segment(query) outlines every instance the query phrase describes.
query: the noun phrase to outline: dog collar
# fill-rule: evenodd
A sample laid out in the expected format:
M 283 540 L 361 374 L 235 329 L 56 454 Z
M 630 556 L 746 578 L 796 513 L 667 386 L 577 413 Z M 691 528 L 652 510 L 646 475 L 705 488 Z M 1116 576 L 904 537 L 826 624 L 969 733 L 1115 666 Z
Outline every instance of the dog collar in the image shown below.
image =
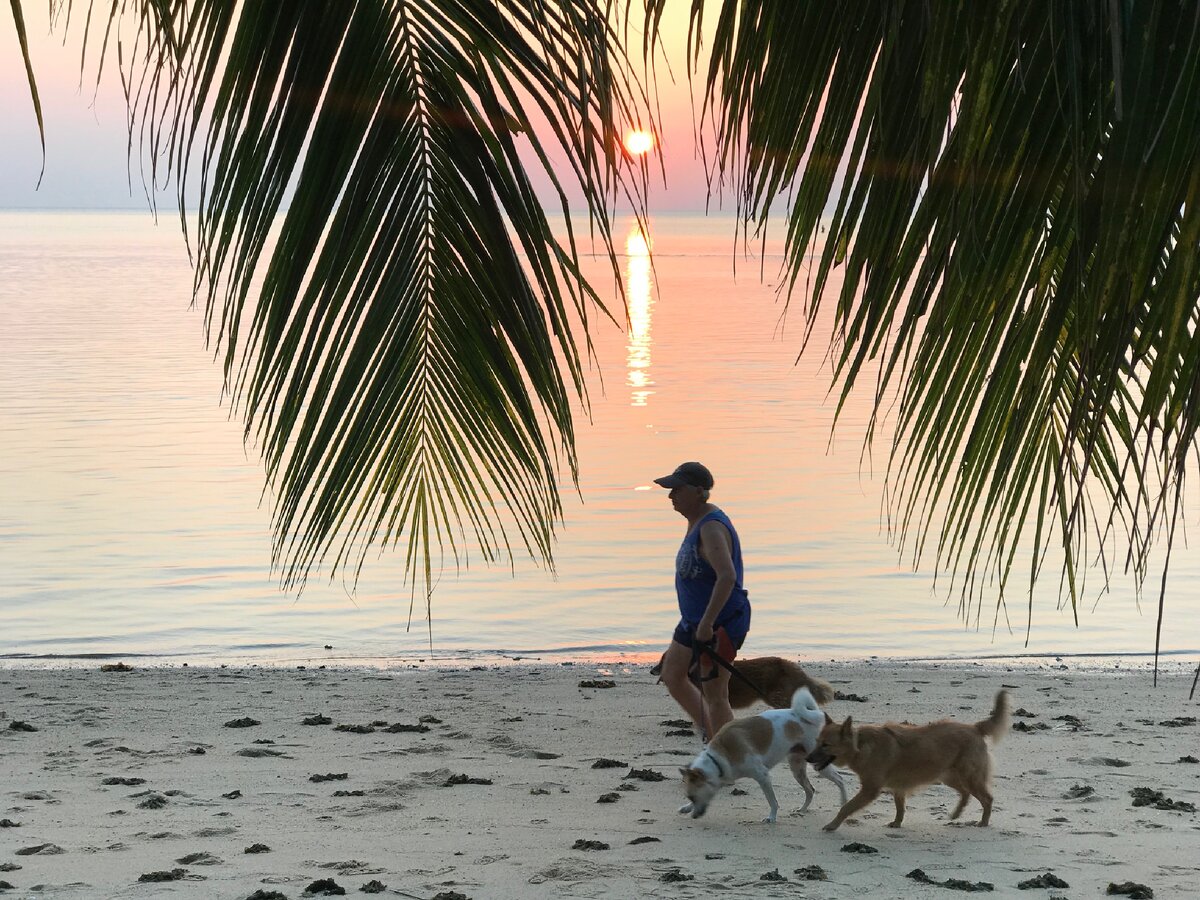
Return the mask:
M 718 771 L 719 777 L 723 780 L 727 777 L 725 770 L 720 761 L 708 748 L 704 752 L 713 763 Z

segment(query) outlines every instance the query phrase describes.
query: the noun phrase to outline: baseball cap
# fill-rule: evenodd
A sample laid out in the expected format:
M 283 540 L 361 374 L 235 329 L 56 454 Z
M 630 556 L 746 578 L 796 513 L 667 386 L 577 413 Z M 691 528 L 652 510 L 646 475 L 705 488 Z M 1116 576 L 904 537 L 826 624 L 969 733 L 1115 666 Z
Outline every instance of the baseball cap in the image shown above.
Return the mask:
M 705 466 L 698 462 L 690 461 L 681 464 L 669 475 L 654 479 L 655 483 L 666 488 L 671 488 L 686 485 L 707 489 L 712 489 L 714 482 L 712 474 Z

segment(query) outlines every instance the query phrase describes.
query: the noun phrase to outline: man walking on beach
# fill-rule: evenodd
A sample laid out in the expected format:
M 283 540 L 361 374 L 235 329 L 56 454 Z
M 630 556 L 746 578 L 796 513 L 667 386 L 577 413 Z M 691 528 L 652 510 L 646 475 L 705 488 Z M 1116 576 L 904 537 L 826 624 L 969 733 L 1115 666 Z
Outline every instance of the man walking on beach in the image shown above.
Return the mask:
M 743 583 L 743 565 L 739 538 L 726 513 L 708 501 L 714 482 L 711 472 L 699 462 L 683 462 L 671 474 L 654 480 L 668 490 L 673 508 L 687 520 L 687 530 L 676 557 L 675 583 L 681 619 L 663 659 L 661 677 L 672 696 L 691 717 L 705 740 L 734 718 L 728 697 L 729 670 L 714 663 L 705 647 L 710 644 L 720 658 L 730 663 L 744 642 L 750 623 L 751 609 Z M 696 647 L 699 651 L 699 688 L 688 678 Z

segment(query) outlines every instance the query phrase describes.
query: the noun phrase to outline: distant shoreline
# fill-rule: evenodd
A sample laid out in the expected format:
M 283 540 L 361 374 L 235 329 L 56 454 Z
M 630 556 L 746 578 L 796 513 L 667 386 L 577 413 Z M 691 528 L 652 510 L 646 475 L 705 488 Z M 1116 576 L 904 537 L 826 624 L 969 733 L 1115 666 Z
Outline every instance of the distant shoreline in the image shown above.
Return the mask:
M 75 670 L 123 661 L 142 669 L 243 669 L 276 670 L 318 668 L 376 671 L 525 667 L 541 668 L 564 667 L 648 667 L 658 660 L 659 650 L 624 651 L 609 649 L 567 648 L 560 650 L 509 651 L 448 651 L 390 656 L 348 655 L 335 649 L 323 654 L 316 652 L 274 657 L 256 657 L 240 655 L 162 654 L 132 652 L 58 653 L 33 654 L 0 652 L 0 669 Z M 782 654 L 809 666 L 860 667 L 911 666 L 1006 668 L 1034 671 L 1053 669 L 1094 672 L 1147 673 L 1154 668 L 1154 653 L 1150 651 L 1131 652 L 992 654 L 969 656 L 843 656 Z M 1200 662 L 1200 649 L 1163 651 L 1158 657 L 1158 671 L 1178 675 L 1193 673 Z

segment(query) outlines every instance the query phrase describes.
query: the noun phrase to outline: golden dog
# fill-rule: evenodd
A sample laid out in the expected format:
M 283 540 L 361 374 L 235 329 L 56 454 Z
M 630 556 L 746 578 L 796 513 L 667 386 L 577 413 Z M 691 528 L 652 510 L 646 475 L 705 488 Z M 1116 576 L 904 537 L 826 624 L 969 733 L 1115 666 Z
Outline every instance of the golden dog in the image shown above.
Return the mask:
M 854 771 L 860 778 L 860 790 L 823 829 L 834 831 L 849 817 L 873 802 L 884 789 L 892 790 L 897 814 L 888 827 L 900 827 L 904 817 L 906 797 L 925 785 L 941 782 L 958 791 L 961 799 L 949 818 L 957 819 L 973 795 L 984 807 L 979 826 L 988 826 L 993 800 L 991 789 L 991 759 L 985 737 L 997 741 L 1007 732 L 1010 723 L 1007 691 L 999 691 L 990 717 L 974 724 L 945 720 L 923 725 L 895 724 L 855 726 L 849 716 L 840 725 L 827 717 L 817 751 Z

